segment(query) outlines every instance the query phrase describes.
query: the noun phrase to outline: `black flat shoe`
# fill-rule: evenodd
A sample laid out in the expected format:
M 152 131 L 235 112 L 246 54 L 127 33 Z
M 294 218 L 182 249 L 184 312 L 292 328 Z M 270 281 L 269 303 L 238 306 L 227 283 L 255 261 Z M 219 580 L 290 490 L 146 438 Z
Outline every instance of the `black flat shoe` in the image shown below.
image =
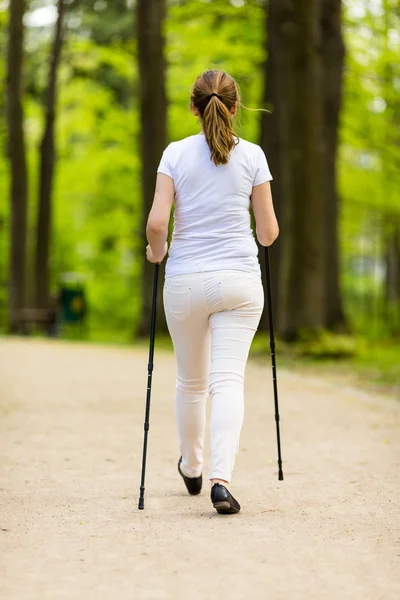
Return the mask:
M 216 509 L 219 514 L 235 514 L 239 512 L 241 507 L 237 500 L 231 495 L 227 488 L 221 484 L 217 483 L 212 486 L 211 492 L 211 500 L 215 509 Z
M 188 477 L 184 474 L 181 470 L 182 457 L 179 458 L 178 465 L 178 470 L 185 483 L 186 487 L 190 495 L 196 495 L 200 494 L 202 487 L 202 475 L 194 478 Z

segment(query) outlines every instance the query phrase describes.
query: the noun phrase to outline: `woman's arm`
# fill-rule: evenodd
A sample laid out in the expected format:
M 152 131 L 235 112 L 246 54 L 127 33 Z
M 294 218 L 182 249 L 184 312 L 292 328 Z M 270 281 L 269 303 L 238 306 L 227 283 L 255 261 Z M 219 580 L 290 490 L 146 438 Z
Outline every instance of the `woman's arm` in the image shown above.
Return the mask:
M 146 233 L 151 252 L 146 254 L 151 262 L 161 262 L 166 254 L 167 250 L 168 226 L 174 197 L 174 186 L 172 178 L 162 173 L 158 173 L 156 183 L 156 188 L 152 207 L 147 222 Z
M 251 199 L 252 208 L 256 223 L 256 227 L 257 239 L 262 246 L 270 246 L 278 236 L 279 232 L 279 228 L 274 209 L 272 200 L 271 187 L 269 182 L 253 187 Z

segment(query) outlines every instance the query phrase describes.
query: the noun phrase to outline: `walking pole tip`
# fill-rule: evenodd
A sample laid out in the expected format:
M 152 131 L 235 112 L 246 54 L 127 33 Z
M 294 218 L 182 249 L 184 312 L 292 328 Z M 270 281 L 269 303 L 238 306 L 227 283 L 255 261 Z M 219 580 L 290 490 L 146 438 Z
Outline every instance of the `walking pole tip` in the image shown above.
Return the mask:
M 284 479 L 283 473 L 282 470 L 279 470 L 279 474 L 278 477 L 279 481 L 283 481 Z
M 144 508 L 144 498 L 140 498 L 139 500 L 138 507 L 139 510 L 143 510 Z

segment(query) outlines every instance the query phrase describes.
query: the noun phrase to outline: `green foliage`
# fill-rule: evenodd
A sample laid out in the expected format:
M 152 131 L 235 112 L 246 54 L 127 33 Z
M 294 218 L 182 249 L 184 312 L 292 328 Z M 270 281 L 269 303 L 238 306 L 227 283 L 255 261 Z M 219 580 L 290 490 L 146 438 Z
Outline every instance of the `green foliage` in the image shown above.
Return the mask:
M 400 54 L 400 16 L 397 0 L 385 0 L 373 3 L 363 0 L 356 3 L 346 3 L 345 39 L 347 50 L 343 107 L 341 118 L 341 143 L 338 168 L 342 205 L 340 228 L 343 262 L 343 286 L 347 312 L 354 330 L 371 335 L 390 335 L 398 331 L 397 310 L 388 307 L 385 298 L 385 266 L 387 246 L 390 235 L 400 228 L 400 66 L 398 58 Z
M 347 385 L 354 383 L 370 390 L 387 392 L 400 399 L 400 339 L 373 342 L 368 338 L 361 336 L 350 337 L 346 336 L 332 336 L 328 334 L 331 339 L 326 336 L 326 340 L 323 345 L 324 354 L 320 355 L 318 344 L 314 347 L 310 343 L 305 342 L 302 351 L 302 346 L 287 344 L 278 339 L 276 345 L 278 380 L 280 368 L 284 368 L 292 372 L 300 372 L 314 376 L 332 377 L 335 381 Z M 262 363 L 268 368 L 270 364 L 269 355 L 269 336 L 265 333 L 258 332 L 253 342 L 250 354 L 252 358 Z M 333 348 L 344 353 L 339 361 L 336 352 L 330 355 L 325 353 L 327 348 Z
M 68 29 L 58 76 L 59 84 L 56 130 L 57 160 L 55 178 L 52 259 L 52 289 L 56 294 L 60 275 L 66 272 L 78 272 L 83 276 L 89 297 L 90 335 L 98 339 L 100 330 L 117 332 L 124 328 L 131 338 L 140 310 L 140 260 L 144 249 L 138 247 L 139 231 L 143 217 L 141 208 L 138 105 L 136 100 L 138 87 L 133 12 L 127 9 L 125 0 L 95 3 L 91 0 L 75 0 L 68 8 Z M 198 132 L 196 120 L 188 110 L 190 85 L 201 71 L 214 67 L 228 69 L 242 85 L 244 104 L 259 107 L 262 81 L 260 69 L 263 58 L 263 10 L 257 1 L 238 7 L 219 1 L 206 3 L 199 1 L 170 2 L 166 31 L 167 45 L 170 140 Z M 42 99 L 46 84 L 53 27 L 36 27 L 27 29 L 27 50 L 25 76 L 25 107 L 29 171 L 30 223 L 30 272 L 32 272 L 38 184 L 38 151 L 43 125 Z M 240 134 L 256 141 L 258 114 L 243 112 Z M 2 177 L 0 183 L 0 207 L 7 205 L 7 191 Z M 33 9 L 44 5 L 37 1 L 31 5 Z M 0 171 L 7 166 L 0 161 Z
M 389 387 L 391 391 L 397 393 L 397 397 L 400 398 L 400 344 L 399 340 L 388 341 L 371 343 L 368 339 L 362 338 L 358 341 L 358 351 L 351 366 L 358 372 L 360 378 L 363 378 L 377 384 Z
M 311 337 L 306 334 L 300 335 L 300 338 L 296 345 L 296 349 L 302 356 L 311 357 L 315 359 L 341 359 L 353 357 L 356 352 L 356 342 L 354 338 L 348 335 L 340 334 L 336 334 L 324 330 Z
M 300 360 L 305 359 L 312 359 L 320 361 L 325 361 L 347 359 L 354 357 L 358 350 L 357 341 L 356 337 L 345 334 L 336 334 L 323 330 L 311 334 L 307 332 L 302 332 L 296 343 L 286 343 L 279 339 L 276 344 L 277 351 L 285 358 L 295 358 Z M 257 356 L 264 354 L 269 346 L 269 334 L 262 333 L 258 333 L 252 347 L 252 353 Z
M 228 71 L 240 84 L 243 104 L 252 108 L 259 108 L 261 103 L 262 81 L 261 68 L 264 60 L 265 14 L 262 5 L 258 2 L 237 3 L 237 7 L 225 1 L 206 2 L 199 0 L 185 2 L 170 2 L 167 28 L 168 94 L 170 100 L 169 123 L 170 137 L 174 140 L 199 132 L 199 126 L 189 111 L 190 88 L 198 75 L 205 70 L 216 68 Z M 249 112 L 243 109 L 239 117 L 240 123 L 236 125 L 239 135 L 256 142 L 258 134 L 259 113 Z
M 54 220 L 52 254 L 52 288 L 57 291 L 60 274 L 71 271 L 80 273 L 84 278 L 90 305 L 90 335 L 120 339 L 121 329 L 131 338 L 140 309 L 140 258 L 145 250 L 137 245 L 142 221 L 140 179 L 138 85 L 133 1 L 128 10 L 126 0 L 74 0 L 68 4 L 67 32 L 60 69 L 56 130 L 57 161 L 54 186 Z M 398 310 L 385 306 L 384 263 L 388 236 L 394 227 L 400 227 L 400 45 L 399 41 L 400 19 L 397 0 L 384 0 L 375 3 L 360 0 L 345 3 L 345 37 L 347 52 L 340 134 L 341 140 L 338 167 L 341 197 L 340 230 L 346 310 L 352 329 L 372 338 L 398 333 Z M 169 0 L 166 27 L 166 45 L 169 137 L 171 141 L 198 132 L 199 126 L 189 109 L 190 86 L 198 74 L 209 68 L 224 68 L 237 79 L 241 87 L 243 105 L 261 108 L 263 79 L 262 66 L 265 60 L 265 0 Z M 29 172 L 29 270 L 32 274 L 38 181 L 38 149 L 43 129 L 43 95 L 46 85 L 53 27 L 29 27 L 26 32 L 25 80 L 25 109 Z M 4 322 L 8 257 L 8 167 L 6 157 L 5 91 L 7 20 L 6 4 L 0 2 L 0 323 Z M 350 339 L 324 334 L 304 351 L 317 357 L 351 355 Z M 257 142 L 259 130 L 259 113 L 243 110 L 236 128 L 241 136 Z M 44 0 L 31 0 L 30 11 L 49 3 Z

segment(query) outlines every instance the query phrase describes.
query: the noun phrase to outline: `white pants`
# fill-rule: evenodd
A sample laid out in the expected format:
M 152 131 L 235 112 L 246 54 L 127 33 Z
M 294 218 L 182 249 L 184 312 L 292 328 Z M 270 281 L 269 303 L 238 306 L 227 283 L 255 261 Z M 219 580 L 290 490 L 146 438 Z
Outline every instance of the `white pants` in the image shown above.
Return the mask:
M 197 477 L 202 473 L 205 426 L 205 415 L 206 399 L 209 392 L 212 400 L 210 430 L 211 466 L 209 478 L 230 481 L 238 448 L 244 413 L 244 374 L 250 346 L 259 323 L 264 303 L 264 297 L 261 279 L 257 274 L 231 270 L 223 270 L 170 277 L 166 279 L 164 287 L 164 301 L 167 323 L 173 343 L 177 362 L 177 374 L 175 407 L 183 471 L 188 477 Z

